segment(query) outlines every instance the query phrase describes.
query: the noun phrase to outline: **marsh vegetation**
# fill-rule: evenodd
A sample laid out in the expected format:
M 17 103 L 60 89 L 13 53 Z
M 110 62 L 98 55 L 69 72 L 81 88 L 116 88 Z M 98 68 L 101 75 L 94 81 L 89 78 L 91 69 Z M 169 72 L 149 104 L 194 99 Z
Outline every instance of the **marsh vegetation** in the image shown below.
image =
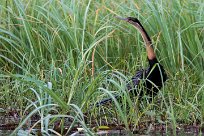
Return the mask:
M 13 134 L 19 133 L 19 130 L 25 129 L 32 133 L 63 135 L 77 132 L 77 128 L 82 128 L 84 133 L 88 135 L 92 135 L 101 129 L 121 129 L 125 130 L 129 133 L 148 133 L 155 127 L 166 131 L 171 130 L 174 135 L 185 125 L 189 125 L 197 128 L 196 133 L 202 132 L 204 120 L 204 52 L 203 48 L 204 42 L 204 5 L 203 0 L 186 0 L 182 1 L 176 0 L 169 1 L 155 0 L 149 1 L 125 0 L 82 0 L 1 0 L 0 6 L 0 112 L 2 116 L 11 116 L 19 122 L 15 127 Z M 142 21 L 152 39 L 155 51 L 161 64 L 164 66 L 168 75 L 168 79 L 165 85 L 159 92 L 153 101 L 149 101 L 144 95 L 143 101 L 138 101 L 137 96 L 132 96 L 127 93 L 126 82 L 134 75 L 136 70 L 147 67 L 146 54 L 143 41 L 139 33 L 130 26 L 115 19 L 115 15 L 124 17 L 131 16 L 136 17 Z M 112 104 L 103 105 L 99 107 L 94 106 L 98 101 L 111 96 L 113 100 Z M 122 99 L 119 101 L 112 97 L 116 94 L 120 94 Z M 1 122 L 3 126 L 6 122 Z

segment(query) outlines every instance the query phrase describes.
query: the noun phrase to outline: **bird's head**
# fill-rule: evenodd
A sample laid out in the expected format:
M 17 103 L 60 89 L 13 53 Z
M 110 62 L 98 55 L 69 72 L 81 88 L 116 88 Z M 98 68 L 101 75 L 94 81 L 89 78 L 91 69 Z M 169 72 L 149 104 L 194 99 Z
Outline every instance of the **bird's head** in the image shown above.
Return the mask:
M 137 18 L 131 17 L 124 18 L 120 17 L 115 17 L 121 20 L 123 20 L 133 25 L 138 28 L 140 28 L 141 27 L 141 23 L 140 22 Z
M 127 17 L 126 20 L 127 18 L 127 22 L 138 23 L 140 23 L 138 19 L 133 17 Z

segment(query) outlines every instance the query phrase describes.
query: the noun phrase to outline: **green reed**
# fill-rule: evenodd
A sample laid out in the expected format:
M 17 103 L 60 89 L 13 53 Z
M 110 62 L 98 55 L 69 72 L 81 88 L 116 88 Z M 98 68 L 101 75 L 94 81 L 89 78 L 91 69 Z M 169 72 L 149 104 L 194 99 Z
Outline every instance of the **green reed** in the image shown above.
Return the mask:
M 157 122 L 172 126 L 174 132 L 180 123 L 199 123 L 202 127 L 204 114 L 202 106 L 203 104 L 203 62 L 204 54 L 203 50 L 204 38 L 203 30 L 204 24 L 204 6 L 202 0 L 196 1 L 184 1 L 174 0 L 170 2 L 160 0 L 148 1 L 150 0 L 138 1 L 129 0 L 125 2 L 121 0 L 105 1 L 93 1 L 89 0 L 81 1 L 66 1 L 62 0 L 58 1 L 34 0 L 30 1 L 26 0 L 9 0 L 1 2 L 0 13 L 1 17 L 0 24 L 0 88 L 1 108 L 6 108 L 8 106 L 24 111 L 28 105 L 28 100 L 35 99 L 35 94 L 42 94 L 37 87 L 43 87 L 47 82 L 51 82 L 53 86 L 52 91 L 44 88 L 53 101 L 51 101 L 59 107 L 59 116 L 69 112 L 74 112 L 69 116 L 76 117 L 79 123 L 91 134 L 88 129 L 89 125 L 94 122 L 99 126 L 104 124 L 108 125 L 116 119 L 118 124 L 124 124 L 127 130 L 134 130 L 142 122 L 147 118 L 153 119 Z M 159 60 L 165 68 L 169 78 L 165 85 L 160 91 L 157 97 L 151 103 L 147 100 L 141 101 L 127 93 L 126 83 L 134 74 L 137 69 L 147 66 L 144 44 L 140 35 L 133 27 L 126 23 L 118 21 L 114 16 L 120 16 L 124 17 L 131 16 L 139 18 L 153 40 L 155 50 Z M 90 112 L 89 107 L 98 101 L 105 97 L 110 97 L 114 99 L 111 108 L 104 106 L 98 108 L 94 107 Z M 83 114 L 88 113 L 87 117 L 89 121 L 87 122 L 80 118 L 73 108 L 69 106 L 74 104 L 77 110 Z M 42 110 L 47 106 L 42 104 L 31 110 L 38 111 Z M 115 100 L 113 94 L 121 94 L 121 101 Z M 31 88 L 37 92 L 26 91 Z M 133 124 L 133 128 L 129 128 L 129 124 Z

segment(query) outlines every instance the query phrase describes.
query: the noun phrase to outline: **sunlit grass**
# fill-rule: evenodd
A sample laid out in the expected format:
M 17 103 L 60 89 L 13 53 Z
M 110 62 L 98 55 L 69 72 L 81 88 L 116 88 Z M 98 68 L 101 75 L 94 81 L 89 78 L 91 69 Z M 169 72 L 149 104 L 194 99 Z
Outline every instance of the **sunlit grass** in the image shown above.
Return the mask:
M 135 130 L 140 123 L 150 118 L 157 122 L 172 126 L 174 133 L 180 123 L 189 124 L 198 124 L 203 127 L 204 111 L 203 106 L 204 102 L 203 91 L 203 78 L 204 54 L 203 50 L 204 40 L 204 5 L 202 0 L 196 1 L 191 0 L 182 2 L 175 0 L 169 2 L 160 0 L 158 1 L 135 1 L 129 0 L 125 2 L 121 0 L 103 1 L 93 1 L 89 0 L 79 1 L 72 0 L 68 1 L 8 0 L 0 3 L 0 14 L 1 16 L 0 25 L 0 96 L 1 108 L 5 109 L 9 107 L 20 109 L 22 111 L 29 110 L 37 113 L 42 117 L 40 121 L 43 125 L 45 120 L 51 119 L 71 117 L 76 119 L 86 131 L 87 133 L 92 134 L 91 125 L 123 124 L 126 129 L 131 131 Z M 155 99 L 151 102 L 146 99 L 140 101 L 126 92 L 126 83 L 134 74 L 136 70 L 147 66 L 146 55 L 143 41 L 139 33 L 131 26 L 116 19 L 115 15 L 124 17 L 133 16 L 140 19 L 153 41 L 155 50 L 159 60 L 165 68 L 168 75 L 168 80 Z M 112 105 L 106 105 L 90 108 L 102 99 L 110 96 L 113 100 Z M 46 106 L 57 107 L 58 115 L 40 114 L 44 110 Z M 113 98 L 114 94 L 120 94 L 122 99 L 119 101 Z M 52 89 L 47 89 L 45 86 L 48 82 L 52 82 Z M 53 105 L 46 103 L 41 103 L 49 97 Z M 48 128 L 41 131 L 45 133 L 54 133 L 51 128 L 48 132 Z M 19 128 L 26 122 L 22 120 L 22 123 Z M 129 128 L 130 123 L 134 128 Z M 24 118 L 28 119 L 32 114 Z M 72 115 L 65 115 L 68 113 L 72 113 Z M 87 120 L 82 119 L 84 115 Z M 44 94 L 46 91 L 46 98 Z

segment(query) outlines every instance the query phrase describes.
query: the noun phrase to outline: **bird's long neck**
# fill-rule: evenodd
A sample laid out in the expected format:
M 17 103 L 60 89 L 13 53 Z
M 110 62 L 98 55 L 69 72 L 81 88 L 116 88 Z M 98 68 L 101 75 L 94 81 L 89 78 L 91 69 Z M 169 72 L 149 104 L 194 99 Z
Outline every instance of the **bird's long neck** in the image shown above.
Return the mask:
M 156 53 L 155 55 L 154 50 L 152 46 L 152 42 L 149 36 L 144 28 L 141 23 L 136 24 L 138 25 L 134 25 L 140 32 L 145 43 L 147 54 L 149 60 L 153 60 L 152 59 L 156 58 Z

